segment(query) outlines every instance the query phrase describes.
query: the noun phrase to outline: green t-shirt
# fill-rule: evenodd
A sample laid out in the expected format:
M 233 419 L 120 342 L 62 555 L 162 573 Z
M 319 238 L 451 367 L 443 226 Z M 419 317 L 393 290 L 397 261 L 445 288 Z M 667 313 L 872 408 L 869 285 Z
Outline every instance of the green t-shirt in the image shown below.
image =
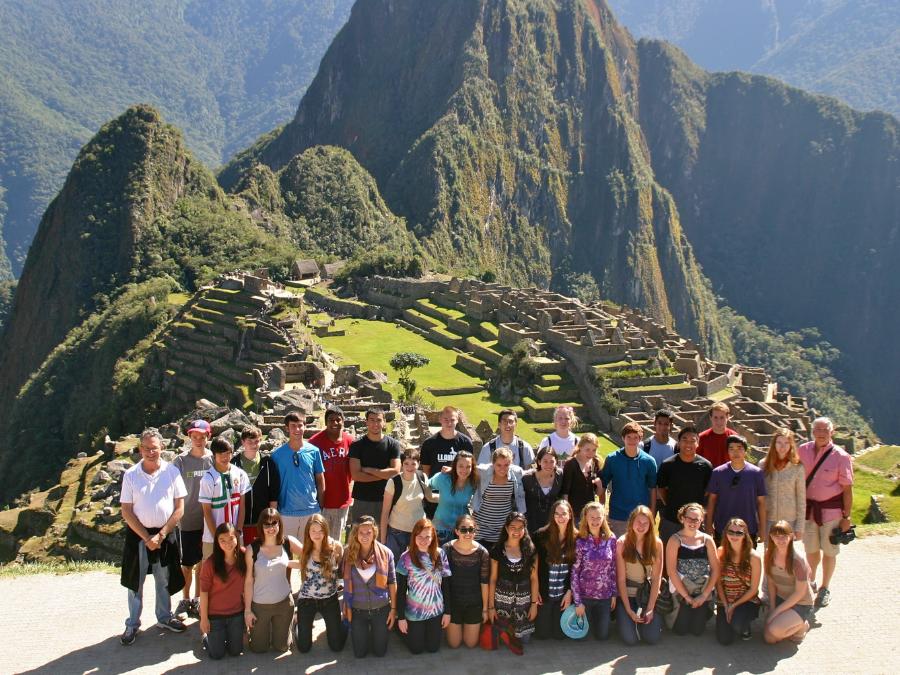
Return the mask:
M 242 453 L 241 458 L 241 467 L 249 477 L 251 486 L 254 484 L 260 470 L 261 458 L 260 452 L 256 456 L 253 460 L 248 460 Z

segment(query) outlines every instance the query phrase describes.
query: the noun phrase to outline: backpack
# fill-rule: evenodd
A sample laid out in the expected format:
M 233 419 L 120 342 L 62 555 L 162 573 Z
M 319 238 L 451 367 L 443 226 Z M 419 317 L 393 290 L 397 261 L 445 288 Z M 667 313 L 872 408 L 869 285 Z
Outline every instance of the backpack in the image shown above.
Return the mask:
M 514 456 L 513 464 L 520 467 L 522 466 L 522 460 L 524 449 L 524 443 L 522 439 L 517 437 L 518 462 Z M 488 445 L 491 455 L 497 448 L 497 438 L 492 439 Z
M 251 544 L 252 558 L 255 566 L 261 546 L 261 541 L 257 537 Z M 289 560 L 292 560 L 292 553 L 289 541 L 286 537 L 282 544 Z M 290 568 L 286 571 L 290 574 Z
M 391 479 L 393 481 L 394 489 L 392 501 L 392 508 L 399 500 L 402 489 L 402 473 L 395 476 Z M 428 480 L 423 471 L 417 469 L 415 476 L 424 494 L 426 492 Z

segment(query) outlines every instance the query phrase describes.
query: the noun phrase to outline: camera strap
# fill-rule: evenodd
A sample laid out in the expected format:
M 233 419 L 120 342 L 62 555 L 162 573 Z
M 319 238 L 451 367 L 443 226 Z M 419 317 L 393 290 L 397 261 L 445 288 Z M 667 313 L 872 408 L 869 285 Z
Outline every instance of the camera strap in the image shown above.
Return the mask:
M 808 489 L 817 472 L 824 462 L 835 448 L 833 444 L 823 455 L 819 460 L 809 475 L 806 479 L 806 485 Z

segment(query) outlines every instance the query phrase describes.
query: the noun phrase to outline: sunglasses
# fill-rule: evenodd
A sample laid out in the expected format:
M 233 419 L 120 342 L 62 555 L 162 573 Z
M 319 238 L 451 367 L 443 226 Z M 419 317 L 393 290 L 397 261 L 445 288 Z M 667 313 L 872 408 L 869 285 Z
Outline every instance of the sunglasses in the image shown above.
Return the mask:
M 269 530 L 278 529 L 279 525 L 277 522 L 269 522 L 271 523 L 266 523 L 262 526 L 264 530 Z
M 470 526 L 468 527 L 458 527 L 457 530 L 460 534 L 474 534 L 477 528 Z
M 374 524 L 375 522 L 374 517 L 366 515 L 367 516 L 362 516 L 358 518 L 354 523 L 358 525 L 365 524 Z
M 294 452 L 292 456 L 295 467 L 299 467 L 300 465 L 299 458 L 299 454 L 298 452 Z
M 702 518 L 693 518 L 685 516 L 683 518 L 683 522 L 688 523 L 694 524 L 698 524 L 702 522 Z
M 733 530 L 727 530 L 726 532 L 728 536 L 741 537 L 745 535 L 745 531 Z
M 731 486 L 732 489 L 736 488 L 739 483 L 742 474 L 738 472 L 734 477 L 732 481 Z

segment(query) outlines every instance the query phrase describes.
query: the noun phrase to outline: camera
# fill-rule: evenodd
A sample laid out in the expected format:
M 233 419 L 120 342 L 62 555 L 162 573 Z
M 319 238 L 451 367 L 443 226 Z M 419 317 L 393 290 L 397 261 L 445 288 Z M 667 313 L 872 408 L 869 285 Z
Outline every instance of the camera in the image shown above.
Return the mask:
M 840 527 L 835 527 L 832 532 L 829 538 L 830 542 L 834 545 L 847 544 L 854 540 L 856 537 L 855 529 L 857 525 L 851 525 L 849 530 L 845 532 L 842 531 Z

